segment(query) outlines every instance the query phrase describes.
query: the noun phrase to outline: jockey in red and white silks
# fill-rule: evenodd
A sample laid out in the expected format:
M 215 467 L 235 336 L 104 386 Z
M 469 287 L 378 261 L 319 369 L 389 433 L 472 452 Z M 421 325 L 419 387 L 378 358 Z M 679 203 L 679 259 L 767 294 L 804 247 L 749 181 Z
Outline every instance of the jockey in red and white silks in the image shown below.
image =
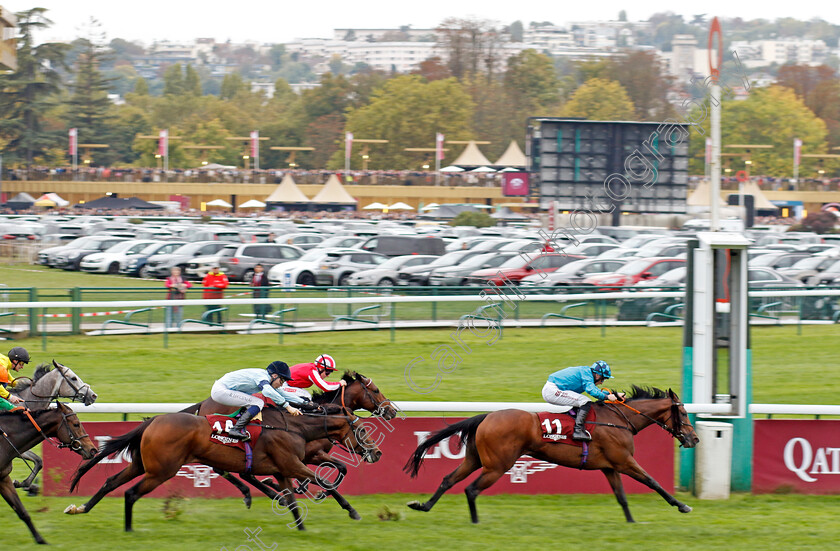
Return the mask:
M 343 379 L 335 383 L 329 382 L 324 379 L 331 373 L 337 370 L 335 361 L 330 355 L 322 354 L 312 363 L 297 364 L 291 367 L 291 371 L 292 379 L 281 388 L 287 393 L 302 398 L 311 399 L 311 393 L 306 389 L 314 385 L 325 392 L 337 390 L 347 384 Z

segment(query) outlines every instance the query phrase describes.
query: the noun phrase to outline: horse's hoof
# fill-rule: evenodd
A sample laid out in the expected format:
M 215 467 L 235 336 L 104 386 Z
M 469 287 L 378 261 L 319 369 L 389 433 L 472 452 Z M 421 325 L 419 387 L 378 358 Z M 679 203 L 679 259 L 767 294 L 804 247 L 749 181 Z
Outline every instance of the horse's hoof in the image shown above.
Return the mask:
M 84 512 L 84 506 L 78 506 L 78 507 L 74 504 L 72 504 L 65 508 L 63 512 L 66 514 L 75 515 L 75 514 L 79 514 Z
M 692 507 L 689 506 L 685 504 L 681 504 L 678 508 L 679 512 L 684 513 L 689 513 L 692 511 Z
M 349 511 L 349 515 L 351 519 L 356 520 L 361 520 L 361 516 L 355 509 Z
M 418 501 L 415 500 L 408 503 L 407 502 L 407 506 L 411 509 L 425 512 L 429 510 L 423 504 Z
M 245 505 L 247 509 L 250 509 L 251 508 L 252 500 L 250 496 L 243 498 L 244 505 Z
M 47 543 L 43 538 L 39 537 L 36 538 L 36 543 L 39 544 L 46 545 Z
M 35 497 L 39 495 L 40 491 L 40 489 L 38 485 L 33 483 L 29 487 L 25 488 L 27 492 L 27 496 L 30 497 Z

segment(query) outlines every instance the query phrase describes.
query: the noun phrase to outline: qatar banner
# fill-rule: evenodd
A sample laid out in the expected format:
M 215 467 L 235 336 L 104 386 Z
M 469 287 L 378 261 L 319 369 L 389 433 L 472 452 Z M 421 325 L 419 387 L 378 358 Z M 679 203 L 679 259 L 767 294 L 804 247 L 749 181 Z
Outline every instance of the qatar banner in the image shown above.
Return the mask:
M 503 177 L 502 182 L 503 194 L 506 196 L 527 196 L 529 192 L 529 177 L 527 172 L 506 172 L 501 174 Z
M 754 420 L 753 493 L 769 493 L 787 490 L 812 494 L 823 494 L 840 493 L 840 420 Z
M 365 419 L 365 430 L 383 452 L 382 458 L 375 464 L 364 463 L 359 457 L 337 447 L 332 450 L 331 456 L 348 466 L 348 474 L 342 479 L 337 479 L 338 473 L 334 469 L 321 467 L 318 474 L 338 483 L 336 489 L 343 494 L 352 495 L 376 493 L 405 493 L 428 494 L 435 491 L 443 478 L 460 464 L 465 454 L 457 436 L 443 441 L 429 450 L 419 476 L 413 480 L 403 470 L 404 465 L 418 445 L 434 432 L 464 418 L 398 417 L 390 421 L 374 418 Z M 540 494 L 613 493 L 601 471 L 580 471 L 524 456 L 485 494 Z M 164 497 L 177 494 L 186 497 L 236 497 L 241 495 L 233 486 L 204 465 L 184 465 L 175 476 L 150 494 L 154 497 Z M 668 491 L 673 492 L 674 472 L 674 443 L 669 434 L 652 426 L 635 437 L 635 457 L 642 467 Z M 82 459 L 71 451 L 44 445 L 44 495 L 69 496 L 69 481 Z M 83 477 L 76 495 L 92 496 L 108 478 L 128 466 L 126 454 L 122 453 L 104 460 Z M 83 425 L 98 446 L 102 446 L 110 437 L 124 434 L 138 426 L 140 422 L 90 422 Z M 643 485 L 625 476 L 623 480 L 628 493 L 642 493 L 652 491 Z M 475 473 L 449 491 L 457 493 L 476 477 Z M 128 485 L 111 493 L 121 497 Z

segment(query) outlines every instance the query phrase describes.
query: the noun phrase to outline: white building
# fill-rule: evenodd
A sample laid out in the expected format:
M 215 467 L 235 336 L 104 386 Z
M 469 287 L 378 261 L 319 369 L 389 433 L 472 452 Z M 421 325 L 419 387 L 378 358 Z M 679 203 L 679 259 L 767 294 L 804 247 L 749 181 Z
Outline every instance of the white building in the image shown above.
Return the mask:
M 824 62 L 828 53 L 828 49 L 824 41 L 796 38 L 784 38 L 780 39 L 757 41 L 757 45 L 761 48 L 761 59 L 768 65 L 774 63 L 781 65 L 788 63 L 794 64 L 819 65 Z

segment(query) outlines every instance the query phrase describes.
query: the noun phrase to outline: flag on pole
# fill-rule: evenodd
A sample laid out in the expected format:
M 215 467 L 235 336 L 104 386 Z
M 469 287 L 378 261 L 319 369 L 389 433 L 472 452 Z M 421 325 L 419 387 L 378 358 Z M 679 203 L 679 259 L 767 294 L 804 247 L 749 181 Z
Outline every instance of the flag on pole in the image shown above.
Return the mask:
M 68 133 L 69 139 L 69 154 L 72 158 L 77 155 L 77 128 L 70 128 Z
M 159 135 L 158 154 L 162 157 L 168 157 L 168 130 L 164 129 L 159 131 Z
M 712 160 L 712 142 L 711 138 L 706 138 L 705 145 L 705 160 L 706 164 L 711 164 Z
M 345 139 L 345 159 L 349 161 L 351 155 L 353 139 L 353 134 L 350 132 L 346 132 Z
M 259 156 L 259 132 L 256 130 L 250 132 L 251 150 L 250 154 L 253 159 L 257 159 Z
M 801 139 L 796 138 L 794 141 L 794 166 L 799 166 L 800 162 L 801 152 L 801 148 L 803 144 Z
M 436 133 L 436 158 L 441 161 L 444 157 L 443 144 L 444 146 L 444 135 L 441 133 Z

